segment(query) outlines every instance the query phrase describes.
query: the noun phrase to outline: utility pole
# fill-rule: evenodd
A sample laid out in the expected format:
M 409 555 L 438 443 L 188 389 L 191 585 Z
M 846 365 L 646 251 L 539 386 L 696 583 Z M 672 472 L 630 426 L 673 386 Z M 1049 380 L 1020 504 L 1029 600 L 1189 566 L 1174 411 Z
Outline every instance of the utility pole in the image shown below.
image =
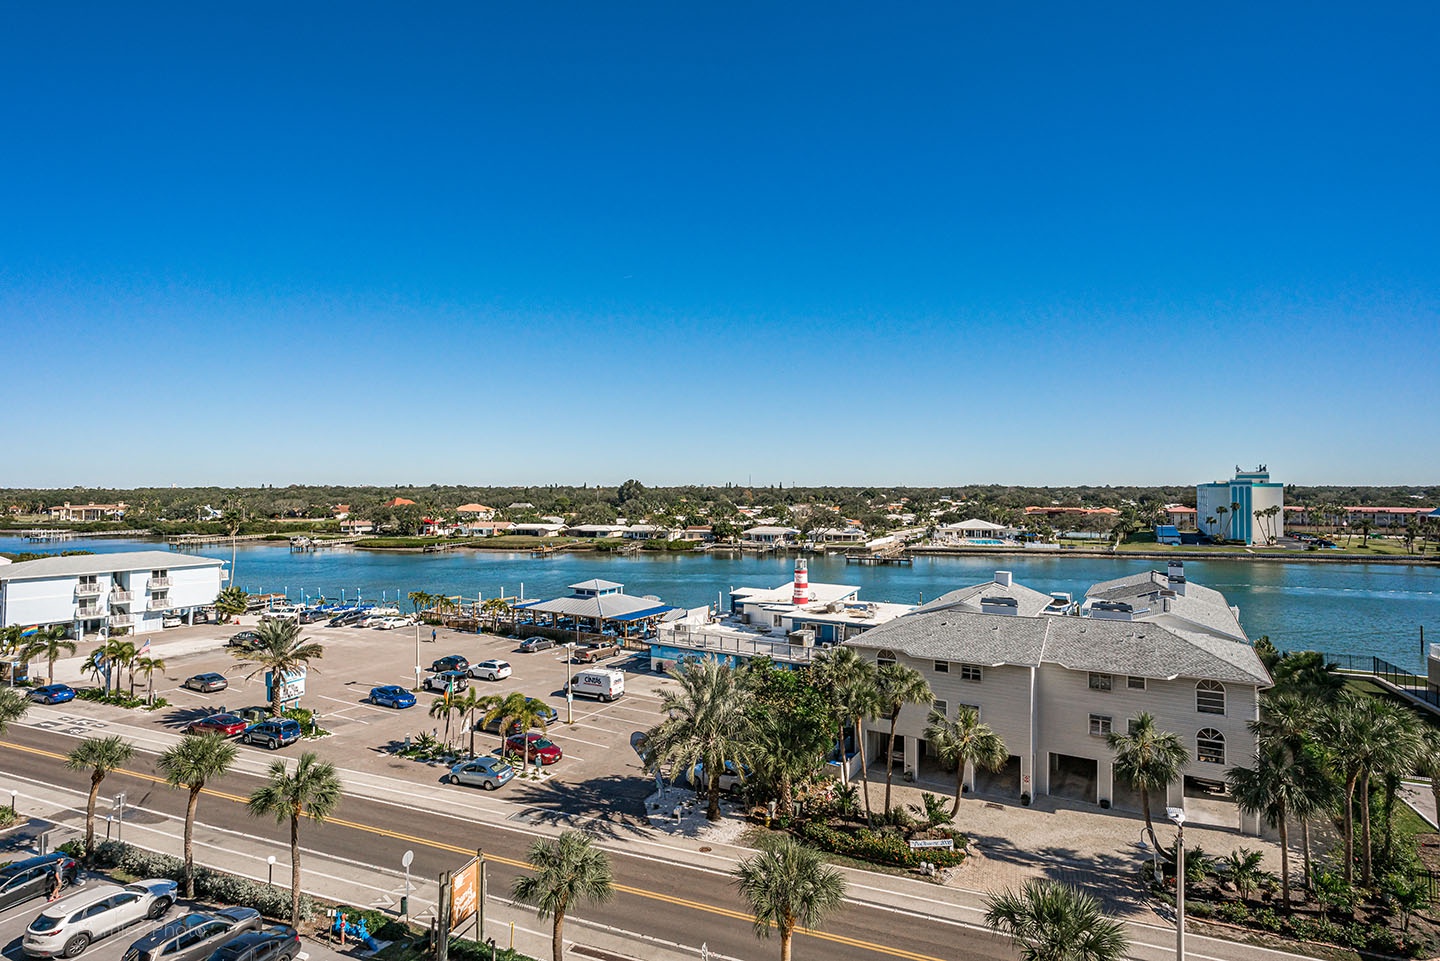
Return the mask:
M 1185 858 L 1183 834 L 1183 826 L 1185 819 L 1185 812 L 1183 808 L 1171 807 L 1166 810 L 1167 815 L 1177 826 L 1176 853 L 1177 857 L 1176 878 L 1176 907 L 1177 911 L 1176 922 L 1176 961 L 1185 961 Z
M 438 881 L 439 887 L 439 894 L 437 906 L 437 935 L 435 957 L 437 961 L 448 961 L 448 944 L 450 933 L 451 901 L 451 876 L 449 871 L 440 873 Z
M 478 873 L 476 915 L 476 932 L 475 939 L 478 945 L 484 943 L 485 910 L 487 894 L 487 884 L 486 863 L 483 849 L 477 848 L 477 867 Z

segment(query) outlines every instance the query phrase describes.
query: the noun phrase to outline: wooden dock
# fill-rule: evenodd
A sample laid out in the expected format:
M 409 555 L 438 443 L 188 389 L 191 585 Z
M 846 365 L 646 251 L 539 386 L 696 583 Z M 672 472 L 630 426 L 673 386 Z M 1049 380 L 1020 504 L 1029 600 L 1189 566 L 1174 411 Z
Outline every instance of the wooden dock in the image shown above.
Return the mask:
M 906 545 L 902 542 L 897 542 L 876 550 L 845 553 L 846 564 L 854 563 L 864 565 L 886 565 L 913 566 L 913 557 L 906 553 Z
M 203 547 L 227 545 L 233 543 L 262 541 L 266 539 L 268 535 L 262 534 L 240 535 L 233 536 L 227 535 L 193 534 L 172 535 L 166 538 L 167 544 L 170 548 L 179 550 L 192 549 Z

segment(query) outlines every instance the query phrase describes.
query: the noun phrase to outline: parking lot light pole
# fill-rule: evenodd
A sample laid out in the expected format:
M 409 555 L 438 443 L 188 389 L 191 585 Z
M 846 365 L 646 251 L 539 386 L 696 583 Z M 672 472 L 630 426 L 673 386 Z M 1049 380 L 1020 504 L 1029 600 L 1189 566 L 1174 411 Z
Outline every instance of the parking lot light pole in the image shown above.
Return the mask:
M 571 643 L 566 645 L 567 653 L 566 661 L 567 669 L 566 697 L 567 703 L 567 725 L 573 725 L 573 691 L 572 687 L 573 671 L 573 660 L 575 644 Z
M 273 871 L 276 861 L 276 857 L 270 854 L 267 858 L 267 866 L 268 870 L 267 875 L 267 884 L 273 887 Z
M 116 838 L 117 842 L 123 840 L 123 820 L 126 797 L 125 793 L 121 792 L 114 796 L 113 801 L 115 812 Z
M 1176 941 L 1176 961 L 1184 961 L 1185 953 L 1185 865 L 1183 831 L 1185 812 L 1181 807 L 1168 807 L 1166 811 L 1167 817 L 1177 825 L 1176 856 L 1176 924 L 1177 928 Z

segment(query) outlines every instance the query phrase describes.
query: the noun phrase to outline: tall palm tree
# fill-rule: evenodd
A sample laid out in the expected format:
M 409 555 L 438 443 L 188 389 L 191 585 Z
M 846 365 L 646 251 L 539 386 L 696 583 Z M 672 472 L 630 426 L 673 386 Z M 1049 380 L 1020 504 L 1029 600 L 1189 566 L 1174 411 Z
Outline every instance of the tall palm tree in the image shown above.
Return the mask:
M 518 728 L 521 733 L 537 727 L 544 732 L 548 725 L 547 708 L 543 703 L 531 700 L 518 691 L 503 696 L 497 695 L 484 696 L 485 704 L 481 705 L 485 712 L 479 722 L 481 727 L 487 727 L 492 723 L 496 724 L 500 739 L 500 748 L 502 752 L 511 729 Z
M 584 902 L 598 904 L 609 900 L 614 894 L 613 875 L 608 856 L 593 844 L 590 837 L 579 831 L 569 831 L 552 840 L 537 840 L 530 848 L 527 858 L 537 873 L 517 877 L 511 890 L 516 900 L 535 907 L 539 918 L 552 918 L 552 961 L 563 961 L 563 923 L 570 908 Z
M 455 708 L 458 714 L 466 718 L 466 726 L 469 736 L 469 753 L 472 758 L 476 756 L 475 743 L 476 724 L 477 716 L 480 712 L 488 710 L 492 703 L 494 695 L 487 695 L 479 693 L 474 687 L 468 687 L 463 697 L 455 701 Z
M 708 795 L 707 820 L 719 820 L 720 778 L 728 763 L 743 772 L 750 760 L 753 737 L 753 721 L 747 708 L 751 695 L 733 668 L 708 656 L 698 661 L 690 661 L 672 668 L 667 674 L 678 683 L 678 690 L 668 687 L 661 689 L 660 712 L 667 717 L 646 733 L 648 769 L 654 770 L 668 763 L 674 771 L 692 772 L 697 764 L 703 765 Z
M 133 757 L 135 747 L 118 735 L 105 737 L 86 738 L 66 756 L 66 766 L 73 770 L 89 770 L 91 786 L 87 802 L 85 848 L 87 858 L 93 857 L 95 813 L 95 808 L 101 784 L 109 773 L 125 764 Z
M 132 684 L 133 682 L 133 673 L 138 672 L 144 675 L 147 685 L 147 699 L 153 698 L 153 675 L 158 671 L 163 671 L 166 665 L 163 659 L 149 656 L 140 656 L 134 661 L 132 673 Z
M 99 653 L 107 666 L 107 689 L 119 693 L 120 672 L 131 664 L 137 655 L 137 648 L 133 642 L 125 639 L 112 637 L 100 648 Z
M 229 586 L 220 591 L 214 603 L 217 613 L 223 616 L 227 619 L 232 616 L 237 617 L 246 613 L 249 601 L 248 594 L 241 588 L 237 586 Z
M 451 742 L 451 720 L 456 711 L 459 701 L 448 691 L 432 701 L 428 710 L 429 716 L 433 718 L 443 718 L 445 727 L 444 734 L 444 742 L 448 750 Z
M 864 670 L 866 666 L 853 647 L 839 646 L 822 652 L 814 658 L 811 670 L 812 681 L 825 695 L 829 703 L 837 734 L 836 747 L 837 757 L 840 763 L 841 783 L 848 783 L 848 771 L 844 749 L 845 729 L 850 719 L 844 697 L 845 691 Z
M 1299 821 L 1301 829 L 1304 880 L 1306 888 L 1310 888 L 1313 879 L 1309 826 L 1312 817 L 1333 807 L 1338 798 L 1330 773 L 1328 759 L 1321 750 L 1318 754 L 1306 753 L 1319 750 L 1313 735 L 1321 717 L 1323 706 L 1320 690 L 1307 684 L 1294 689 L 1308 693 L 1294 693 L 1288 685 L 1282 685 L 1277 676 L 1276 687 L 1261 694 L 1261 710 L 1259 719 L 1250 723 L 1249 728 L 1259 742 L 1279 743 L 1292 759 L 1302 756 L 1325 760 L 1325 776 L 1314 783 L 1315 790 L 1295 798 L 1292 812 Z
M 905 705 L 927 706 L 934 702 L 934 693 L 929 684 L 917 670 L 906 665 L 895 663 L 880 668 L 876 674 L 876 683 L 882 708 L 882 715 L 889 723 L 886 758 L 886 786 L 883 809 L 887 814 L 891 809 L 891 797 L 893 777 L 893 764 L 898 716 Z
M 1375 727 L 1375 749 L 1362 771 L 1360 785 L 1363 861 L 1362 866 L 1362 885 L 1369 886 L 1373 875 L 1370 791 L 1372 780 L 1378 776 L 1383 782 L 1386 778 L 1410 774 L 1417 760 L 1423 753 L 1423 740 L 1419 729 L 1418 718 L 1412 710 L 1375 698 L 1369 698 L 1378 718 Z
M 1128 955 L 1129 942 L 1121 924 L 1105 915 L 1097 899 L 1066 884 L 1040 879 L 1031 879 L 1018 890 L 1005 890 L 986 898 L 985 924 L 993 930 L 1009 937 L 1025 961 L 1119 961 Z
M 65 639 L 65 628 L 61 625 L 53 625 L 37 631 L 23 648 L 20 655 L 21 659 L 27 662 L 33 659 L 45 659 L 47 666 L 47 684 L 54 684 L 54 662 L 64 656 L 74 656 L 77 647 L 76 642 Z
M 1157 730 L 1152 714 L 1143 712 L 1131 720 L 1125 735 L 1112 731 L 1106 738 L 1107 744 L 1114 754 L 1114 774 L 1132 784 L 1140 794 L 1146 830 L 1156 851 L 1162 850 L 1154 831 L 1150 807 L 1151 792 L 1165 792 L 1170 784 L 1180 779 L 1184 767 L 1191 759 L 1178 734 Z
M 979 714 L 973 707 L 961 706 L 954 721 L 950 721 L 940 711 L 932 711 L 924 733 L 928 746 L 934 750 L 943 764 L 956 766 L 956 782 L 955 799 L 950 814 L 953 819 L 958 813 L 964 785 L 964 778 L 967 766 L 978 770 L 999 771 L 1009 759 L 1008 749 L 999 735 L 987 725 L 980 722 Z
M 773 925 L 780 935 L 780 961 L 791 959 L 791 941 L 797 927 L 817 928 L 825 918 L 842 904 L 845 893 L 845 882 L 839 871 L 827 865 L 817 851 L 803 847 L 788 835 L 777 835 L 763 842 L 760 852 L 753 857 L 740 861 L 734 873 L 735 882 L 754 913 L 754 928 L 757 938 L 768 938 Z
M 859 755 L 867 824 L 873 820 L 868 789 L 868 763 L 863 725 L 865 718 L 879 714 L 883 710 L 876 682 L 876 665 L 862 658 L 853 648 L 841 646 L 833 648 L 817 657 L 812 668 L 813 676 L 829 698 L 838 720 L 843 746 L 843 732 L 845 725 L 853 726 Z M 846 769 L 842 750 L 841 763 L 842 777 Z
M 1281 884 L 1283 908 L 1288 911 L 1291 907 L 1290 888 L 1288 819 L 1298 809 L 1309 806 L 1309 797 L 1315 793 L 1325 778 L 1324 761 L 1316 748 L 1307 747 L 1297 756 L 1278 740 L 1260 740 L 1250 768 L 1236 767 L 1229 770 L 1226 775 L 1232 793 L 1242 811 L 1260 816 L 1278 831 L 1281 856 Z
M 27 698 L 12 688 L 0 688 L 0 735 L 4 734 L 9 724 L 19 720 L 29 708 L 30 702 Z
M 323 822 L 338 806 L 344 790 L 333 765 L 323 761 L 313 752 L 302 753 L 293 773 L 287 770 L 285 762 L 278 760 L 272 763 L 267 773 L 268 783 L 251 794 L 248 800 L 249 813 L 258 817 L 272 816 L 279 824 L 289 823 L 292 867 L 291 892 L 291 926 L 298 925 L 300 920 L 300 880 L 299 825 L 302 816 L 318 823 Z
M 282 686 L 280 678 L 308 668 L 310 661 L 322 659 L 324 652 L 323 645 L 300 637 L 301 625 L 295 621 L 268 620 L 262 622 L 257 629 L 258 641 L 253 649 L 239 648 L 232 649 L 232 655 L 245 664 L 255 666 L 245 677 L 249 679 L 263 672 L 269 672 L 272 676 L 270 713 L 274 718 L 282 714 L 281 703 Z
M 207 782 L 220 777 L 227 773 L 238 757 L 238 747 L 218 735 L 205 735 L 196 737 L 186 737 L 162 753 L 157 760 L 157 769 L 172 787 L 187 787 L 189 791 L 183 835 L 184 879 L 185 898 L 194 898 L 193 833 L 195 816 L 200 796 Z

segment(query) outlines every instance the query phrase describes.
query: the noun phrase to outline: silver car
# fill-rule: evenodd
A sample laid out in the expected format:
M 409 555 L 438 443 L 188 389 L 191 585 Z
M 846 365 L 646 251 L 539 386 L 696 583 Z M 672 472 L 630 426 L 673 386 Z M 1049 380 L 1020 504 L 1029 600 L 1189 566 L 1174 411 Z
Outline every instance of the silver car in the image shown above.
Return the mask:
M 50 905 L 30 923 L 23 936 L 22 949 L 26 956 L 44 958 L 60 957 L 72 958 L 83 952 L 90 944 L 146 919 L 157 920 L 163 917 L 175 902 L 177 884 L 169 879 L 151 879 L 123 886 L 107 883 L 96 884 Z
M 459 763 L 453 766 L 445 779 L 452 783 L 481 787 L 487 790 L 494 790 L 513 779 L 516 773 L 512 766 L 496 758 L 487 756 Z
M 245 907 L 231 907 L 215 912 L 193 912 L 168 923 L 133 943 L 122 957 L 122 961 L 196 961 L 207 958 L 219 947 L 235 937 L 248 931 L 258 931 L 262 926 L 262 918 L 257 910 Z

